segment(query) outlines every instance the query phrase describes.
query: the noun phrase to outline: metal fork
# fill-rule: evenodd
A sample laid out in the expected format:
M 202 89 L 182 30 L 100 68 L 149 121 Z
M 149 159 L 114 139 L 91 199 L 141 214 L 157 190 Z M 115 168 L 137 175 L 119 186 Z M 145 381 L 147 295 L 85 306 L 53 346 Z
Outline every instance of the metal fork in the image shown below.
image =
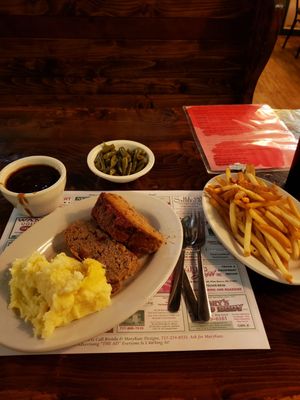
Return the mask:
M 169 297 L 168 306 L 168 310 L 171 312 L 177 312 L 180 306 L 182 289 L 183 284 L 184 268 L 185 250 L 188 245 L 185 227 L 189 221 L 191 217 L 187 216 L 182 219 L 183 237 L 183 243 L 182 250 L 175 268 L 174 273 L 171 290 Z
M 188 235 L 187 228 L 190 224 L 191 216 L 185 216 L 182 220 L 183 233 L 183 237 L 184 237 L 182 250 L 179 259 L 175 268 L 174 273 L 171 290 L 169 297 L 168 306 L 168 310 L 171 312 L 177 312 L 180 306 L 181 298 L 181 293 L 183 293 L 188 310 L 189 309 L 191 317 L 194 321 L 198 319 L 198 309 L 197 300 L 194 293 L 190 283 L 186 272 L 184 268 L 185 251 L 186 247 L 191 245 L 191 239 Z
M 199 212 L 193 212 L 190 221 L 189 232 L 190 238 L 190 242 L 193 248 L 197 253 L 198 279 L 198 320 L 208 321 L 211 316 L 211 311 L 209 302 L 208 297 L 206 284 L 202 262 L 201 253 L 202 248 L 205 243 L 205 230 L 204 219 Z

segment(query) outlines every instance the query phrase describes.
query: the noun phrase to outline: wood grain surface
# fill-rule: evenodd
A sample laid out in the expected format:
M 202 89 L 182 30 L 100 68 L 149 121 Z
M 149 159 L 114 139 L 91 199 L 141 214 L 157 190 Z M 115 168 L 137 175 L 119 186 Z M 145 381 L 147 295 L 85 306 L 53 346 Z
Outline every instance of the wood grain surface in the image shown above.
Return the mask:
M 300 44 L 300 35 L 291 36 L 283 50 L 282 46 L 286 36 L 284 35 L 280 35 L 277 40 L 270 58 L 267 63 L 260 77 L 256 86 L 253 98 L 253 103 L 265 103 L 276 109 L 298 109 L 300 104 L 300 65 L 299 58 L 294 57 Z
M 263 6 L 259 0 L 229 0 L 183 1 L 152 1 L 146 0 L 130 1 L 73 1 L 65 0 L 49 1 L 43 0 L 31 1 L 0 2 L 0 95 L 3 102 L 14 104 L 15 98 L 26 100 L 26 96 L 64 96 L 64 102 L 72 102 L 74 96 L 84 96 L 86 103 L 90 96 L 108 96 L 115 106 L 122 106 L 132 94 L 141 96 L 141 104 L 150 100 L 155 107 L 153 96 L 160 95 L 169 96 L 184 95 L 199 104 L 246 103 L 251 101 L 256 83 L 272 51 L 280 25 L 280 9 L 275 7 L 274 0 L 265 0 Z
M 94 176 L 87 167 L 86 156 L 91 148 L 102 141 L 119 138 L 141 141 L 153 150 L 157 161 L 150 173 L 136 181 L 122 185 L 121 190 L 172 189 L 201 190 L 210 177 L 203 164 L 182 107 L 189 104 L 215 104 L 251 102 L 254 86 L 274 45 L 278 24 L 273 0 L 240 0 L 172 1 L 134 0 L 123 1 L 16 0 L 0 2 L 0 168 L 18 158 L 34 154 L 43 154 L 59 158 L 67 166 L 67 190 L 110 190 L 121 188 Z M 0 358 L 0 399 L 33 400 L 174 399 L 251 400 L 298 400 L 300 396 L 300 318 L 299 308 L 300 289 L 272 282 L 248 270 L 249 276 L 272 350 L 203 351 L 112 354 L 10 356 Z M 12 208 L 1 195 L 0 202 L 0 232 L 4 230 Z
M 299 287 L 290 287 L 267 280 L 249 270 L 249 274 L 258 305 L 272 350 L 167 352 L 132 354 L 61 355 L 10 356 L 0 358 L 0 399 L 129 399 L 135 398 L 148 399 L 295 399 L 300 393 L 299 375 L 300 371 L 300 346 Z M 91 148 L 101 141 L 116 138 L 140 140 L 153 150 L 156 160 L 153 170 L 142 178 L 134 182 L 122 185 L 122 190 L 163 189 L 201 189 L 209 178 L 199 154 L 183 111 L 181 107 L 173 107 L 166 110 L 138 110 L 107 108 L 70 108 L 32 106 L 28 108 L 14 107 L 0 110 L 0 168 L 16 158 L 39 153 L 57 157 L 65 163 L 68 173 L 67 189 L 112 190 L 120 187 L 96 177 L 88 170 L 85 157 Z M 2 232 L 12 209 L 2 196 L 0 202 L 0 226 Z

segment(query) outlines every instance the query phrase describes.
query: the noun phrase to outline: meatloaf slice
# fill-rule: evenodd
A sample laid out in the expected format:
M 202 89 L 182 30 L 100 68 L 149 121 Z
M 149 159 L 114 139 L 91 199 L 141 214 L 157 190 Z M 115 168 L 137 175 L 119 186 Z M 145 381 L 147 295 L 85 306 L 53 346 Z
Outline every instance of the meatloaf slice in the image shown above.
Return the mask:
M 157 251 L 162 244 L 164 239 L 161 233 L 151 226 L 147 219 L 142 215 L 121 196 L 113 193 L 102 192 L 98 197 L 97 201 L 92 210 L 92 215 L 100 228 L 111 236 L 115 240 L 124 244 L 126 247 L 139 256 L 149 254 Z
M 77 258 L 81 260 L 87 258 L 92 258 L 97 260 L 106 266 L 106 274 L 107 280 L 112 286 L 112 293 L 115 293 L 119 290 L 126 279 L 134 274 L 138 269 L 140 265 L 137 256 L 127 249 L 124 245 L 113 240 L 104 232 L 95 225 L 94 221 L 83 221 L 79 220 L 70 224 L 64 232 L 65 241 L 71 253 Z

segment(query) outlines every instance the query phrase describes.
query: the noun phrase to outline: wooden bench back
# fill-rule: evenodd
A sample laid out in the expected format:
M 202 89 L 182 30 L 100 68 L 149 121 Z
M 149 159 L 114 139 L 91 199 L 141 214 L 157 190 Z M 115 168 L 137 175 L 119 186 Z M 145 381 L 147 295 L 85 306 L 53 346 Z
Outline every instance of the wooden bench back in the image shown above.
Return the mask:
M 276 14 L 275 0 L 94 0 L 51 0 L 21 0 L 3 2 L 0 6 L 0 105 L 15 104 L 45 104 L 49 103 L 99 105 L 122 107 L 154 107 L 158 105 L 251 103 L 256 83 L 270 55 L 276 40 L 279 24 Z

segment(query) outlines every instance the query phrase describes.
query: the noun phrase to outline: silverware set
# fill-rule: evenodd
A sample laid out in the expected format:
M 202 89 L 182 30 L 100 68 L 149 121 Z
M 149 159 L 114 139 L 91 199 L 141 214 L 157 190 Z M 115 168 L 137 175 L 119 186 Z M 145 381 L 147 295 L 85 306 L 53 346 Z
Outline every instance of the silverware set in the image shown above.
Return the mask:
M 191 316 L 194 321 L 208 321 L 211 316 L 211 312 L 208 297 L 206 284 L 202 262 L 201 254 L 201 250 L 205 242 L 205 230 L 204 219 L 199 211 L 184 217 L 181 221 L 183 229 L 183 245 L 181 253 L 174 271 L 172 286 L 168 304 L 168 311 L 175 312 L 179 310 L 181 300 L 181 296 L 183 293 L 186 304 Z M 191 247 L 196 253 L 198 280 L 198 285 L 197 296 L 195 296 L 194 292 L 184 268 L 185 254 L 186 247 Z

